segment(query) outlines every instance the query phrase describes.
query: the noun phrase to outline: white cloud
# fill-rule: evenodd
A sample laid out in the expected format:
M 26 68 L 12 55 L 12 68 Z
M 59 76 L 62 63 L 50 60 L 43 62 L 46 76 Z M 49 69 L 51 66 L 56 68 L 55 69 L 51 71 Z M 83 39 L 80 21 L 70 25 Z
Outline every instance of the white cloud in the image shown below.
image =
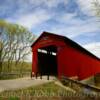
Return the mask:
M 58 4 L 60 4 L 60 3 L 65 3 L 66 4 L 67 3 L 67 0 L 26 0 L 27 1 L 27 4 L 37 5 L 36 6 L 43 5 L 47 6 L 48 8 L 57 7 Z M 20 2 L 21 0 L 19 2 Z M 23 1 L 23 0 L 22 0 Z M 26 3 L 25 3 L 26 4 Z
M 16 14 L 21 14 L 33 9 L 32 13 L 34 10 L 35 9 L 38 7 L 42 8 L 43 7 L 45 6 L 47 9 L 56 7 L 61 3 L 65 4 L 66 5 L 67 4 L 67 0 L 7 0 L 2 4 L 4 5 L 0 5 L 0 8 L 3 8 L 0 10 L 2 14 L 2 12 L 6 13 L 8 11 L 9 13 L 10 9 L 12 11 L 14 9 L 16 9 L 15 14 L 18 13 Z
M 66 24 L 67 23 L 71 23 L 72 22 L 73 23 L 74 22 L 75 24 L 76 20 L 73 20 L 73 17 L 76 16 L 76 13 L 65 13 L 59 16 L 57 16 L 55 20 L 59 21 L 58 22 Z
M 48 8 L 57 7 L 58 5 L 58 4 L 62 3 L 66 4 L 67 2 L 67 0 L 41 0 Z
M 95 11 L 94 8 L 95 10 L 94 3 L 94 2 L 98 1 L 100 4 L 100 0 L 84 0 L 86 1 L 82 0 L 78 0 L 78 2 L 82 11 L 86 14 L 91 15 L 95 16 L 93 15 L 95 15 Z
M 95 43 L 91 43 L 84 45 L 83 46 L 83 47 L 95 55 L 100 58 L 100 42 L 93 42 Z
M 92 8 L 92 4 L 93 0 L 88 0 L 84 1 L 82 0 L 78 0 L 79 3 L 81 7 L 81 10 L 85 12 L 83 13 L 87 13 L 85 14 L 90 13 L 91 13 L 92 9 L 90 8 Z
M 13 10 L 15 10 L 16 11 L 12 13 L 14 14 L 10 16 L 5 19 L 8 20 L 8 21 L 22 25 L 30 29 L 33 29 L 38 30 L 38 25 L 44 25 L 45 22 L 51 19 L 55 20 L 56 21 L 61 24 L 56 24 L 48 25 L 50 24 L 46 23 L 49 27 L 50 28 L 45 30 L 56 33 L 73 38 L 78 36 L 82 34 L 87 35 L 89 35 L 86 33 L 91 33 L 91 35 L 94 35 L 95 33 L 95 31 L 99 31 L 100 27 L 98 23 L 99 22 L 96 22 L 95 18 L 89 18 L 91 19 L 83 20 L 75 17 L 78 15 L 77 12 L 72 13 L 68 13 L 66 9 L 63 11 L 56 12 L 57 8 L 59 4 L 63 3 L 65 7 L 66 8 L 68 1 L 69 0 L 7 0 L 7 2 L 3 5 L 1 6 L 0 4 L 0 14 L 2 15 L 6 15 L 6 13 L 11 12 Z M 87 15 L 92 16 L 90 15 L 94 15 L 93 6 L 92 2 L 95 0 L 76 0 L 76 1 L 79 5 L 80 11 L 81 11 Z M 93 42 L 92 44 L 88 44 L 83 47 L 85 47 L 89 50 L 97 54 L 95 55 L 100 55 L 99 43 L 96 43 L 94 46 Z M 28 59 L 32 58 L 31 57 L 31 55 L 30 55 Z M 55 8 L 53 12 L 52 8 Z M 16 8 L 16 10 L 14 6 L 18 7 Z M 97 48 L 98 50 L 94 49 Z M 95 46 L 96 44 L 98 46 Z M 52 9 L 52 13 L 51 11 Z M 43 31 L 45 31 L 44 29 Z
M 2 7 L 0 4 L 0 7 L 2 10 L 0 14 L 3 15 L 11 14 L 9 13 L 14 10 L 15 11 L 11 17 L 10 15 L 5 19 L 8 20 L 10 22 L 16 23 L 24 26 L 29 28 L 30 29 L 31 29 L 44 22 L 48 20 L 52 17 L 52 13 L 51 13 L 47 10 L 48 8 L 57 7 L 59 3 L 60 4 L 62 2 L 66 4 L 66 1 L 64 0 L 65 1 L 61 0 L 16 0 L 10 1 L 12 0 L 7 0 L 7 2 L 6 1 Z M 47 9 L 45 8 L 44 10 L 43 6 L 46 6 L 47 8 Z M 10 2 L 9 3 L 9 7 L 7 3 Z
M 52 17 L 44 10 L 38 10 L 40 11 L 36 11 L 36 12 L 23 15 L 19 16 L 14 16 L 16 17 L 12 19 L 12 18 L 5 19 L 7 20 L 7 21 L 16 23 L 26 27 L 30 29 L 31 29 L 37 26 L 37 25 L 42 23 L 50 19 Z
M 99 24 L 94 20 L 96 19 L 90 19 L 85 21 L 77 18 L 73 18 L 78 15 L 76 13 L 78 12 L 73 13 L 69 13 L 67 12 L 59 14 L 62 11 L 58 12 L 52 11 L 54 13 L 49 12 L 49 10 L 47 9 L 54 7 L 58 7 L 59 4 L 64 3 L 65 7 L 67 5 L 68 1 L 69 0 L 18 0 L 15 2 L 17 6 L 18 4 L 18 8 L 15 13 L 11 16 L 7 18 L 8 21 L 16 23 L 24 26 L 30 29 L 33 29 L 38 30 L 38 25 L 39 25 L 43 26 L 45 22 L 49 20 L 50 19 L 56 20 L 56 21 L 61 23 L 59 24 L 49 25 L 47 25 L 51 27 L 49 27 L 48 31 L 65 35 L 72 38 L 78 36 L 82 34 L 90 33 L 91 32 L 98 31 L 100 27 L 99 28 Z M 91 13 L 90 9 L 92 4 L 90 3 L 94 0 L 85 0 L 87 1 L 81 0 L 77 0 L 80 6 L 80 10 L 81 8 L 83 12 L 87 13 Z M 12 0 L 7 0 L 10 2 L 13 4 L 15 3 L 10 1 Z M 44 9 L 43 6 L 44 6 L 48 7 Z M 10 7 L 8 6 L 6 6 L 6 9 Z M 46 24 L 48 24 L 47 22 Z
M 85 21 L 83 20 L 73 18 L 75 14 L 71 14 L 71 16 L 69 13 L 67 17 L 67 14 L 66 14 L 64 15 L 63 15 L 57 19 L 60 23 L 64 23 L 63 24 L 57 25 L 50 30 L 51 31 L 55 33 L 61 34 L 65 36 L 67 36 L 71 38 L 74 38 L 82 34 L 87 35 L 89 35 L 86 33 L 91 33 L 91 35 L 94 35 L 96 31 L 99 31 L 100 26 L 99 22 L 97 22 L 95 18 L 92 18 Z

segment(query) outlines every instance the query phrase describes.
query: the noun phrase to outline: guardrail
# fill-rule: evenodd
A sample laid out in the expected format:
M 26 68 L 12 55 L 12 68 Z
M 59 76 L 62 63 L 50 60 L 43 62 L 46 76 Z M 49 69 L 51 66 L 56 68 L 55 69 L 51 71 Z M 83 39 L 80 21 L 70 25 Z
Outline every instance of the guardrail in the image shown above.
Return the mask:
M 17 72 L 8 72 L 10 73 L 6 72 L 8 73 L 0 73 L 0 79 L 8 79 L 12 78 L 10 79 L 14 78 L 18 78 L 26 76 L 30 76 L 31 73 L 29 72 L 21 72 L 23 73 Z
M 91 94 L 95 94 L 100 96 L 100 88 L 96 87 L 97 86 L 87 85 L 89 84 L 82 83 L 79 81 L 70 79 L 64 76 L 62 76 L 61 81 L 64 85 L 70 87 L 78 92 L 81 92 Z

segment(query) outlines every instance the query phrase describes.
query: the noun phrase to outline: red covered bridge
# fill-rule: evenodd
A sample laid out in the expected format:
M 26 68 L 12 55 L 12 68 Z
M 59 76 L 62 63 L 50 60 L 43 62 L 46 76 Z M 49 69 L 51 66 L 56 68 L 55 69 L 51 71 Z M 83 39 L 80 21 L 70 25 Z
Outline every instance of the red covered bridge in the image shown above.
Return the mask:
M 37 72 L 44 75 L 54 75 L 58 76 L 60 78 L 62 76 L 70 77 L 74 77 L 77 76 L 79 80 L 82 80 L 91 76 L 93 76 L 98 73 L 100 73 L 100 59 L 96 57 L 96 56 L 92 54 L 88 51 L 86 50 L 76 43 L 68 38 L 63 36 L 54 34 L 47 32 L 43 32 L 37 40 L 33 43 L 31 47 L 32 47 L 33 56 L 32 57 L 32 73 L 33 71 L 36 75 Z

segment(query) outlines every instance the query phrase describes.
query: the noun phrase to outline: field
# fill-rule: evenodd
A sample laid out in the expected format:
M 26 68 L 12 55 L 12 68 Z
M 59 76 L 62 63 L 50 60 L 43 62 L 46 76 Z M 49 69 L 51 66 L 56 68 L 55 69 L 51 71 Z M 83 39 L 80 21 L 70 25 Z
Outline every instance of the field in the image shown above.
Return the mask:
M 2 70 L 0 74 L 0 80 L 5 79 L 13 79 L 22 77 L 26 76 L 30 76 L 31 72 L 32 65 L 31 62 L 19 62 L 17 66 L 15 66 L 15 62 L 12 63 L 9 67 L 8 69 L 7 62 L 4 62 L 3 65 Z

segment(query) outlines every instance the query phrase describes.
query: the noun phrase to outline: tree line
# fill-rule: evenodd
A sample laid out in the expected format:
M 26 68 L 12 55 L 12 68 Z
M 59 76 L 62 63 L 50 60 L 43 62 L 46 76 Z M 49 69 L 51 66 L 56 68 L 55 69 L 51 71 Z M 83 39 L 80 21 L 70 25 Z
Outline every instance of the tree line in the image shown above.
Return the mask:
M 35 36 L 34 38 L 34 35 L 25 28 L 22 26 L 15 24 L 9 23 L 3 20 L 0 20 L 0 72 L 2 72 L 4 68 L 5 67 L 7 68 L 5 68 L 7 71 L 11 71 L 11 67 L 17 67 L 20 62 L 25 62 L 27 60 L 27 56 L 31 53 L 30 46 L 34 40 Z M 6 66 L 5 65 L 6 63 Z

